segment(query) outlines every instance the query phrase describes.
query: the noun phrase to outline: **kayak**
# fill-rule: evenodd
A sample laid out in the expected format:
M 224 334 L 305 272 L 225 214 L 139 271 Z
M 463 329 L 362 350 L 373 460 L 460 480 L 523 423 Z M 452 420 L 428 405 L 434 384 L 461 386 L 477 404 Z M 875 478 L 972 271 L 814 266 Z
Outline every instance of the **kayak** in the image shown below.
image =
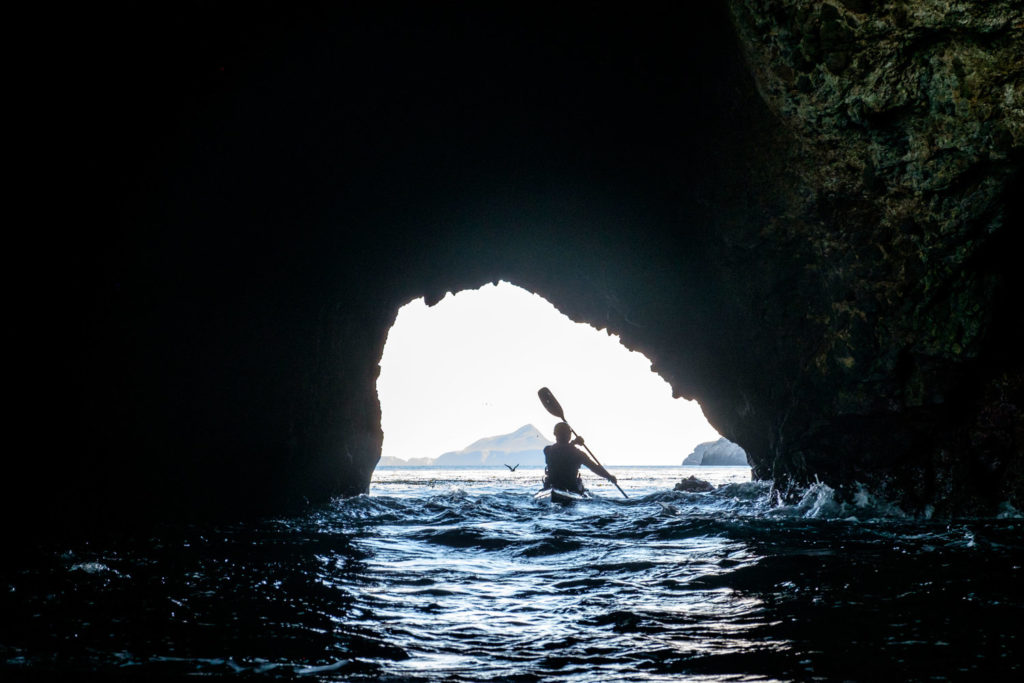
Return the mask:
M 585 491 L 582 493 L 562 489 L 552 488 L 546 488 L 537 492 L 534 496 L 534 500 L 543 501 L 549 500 L 553 503 L 570 504 L 579 501 L 592 499 L 591 493 Z

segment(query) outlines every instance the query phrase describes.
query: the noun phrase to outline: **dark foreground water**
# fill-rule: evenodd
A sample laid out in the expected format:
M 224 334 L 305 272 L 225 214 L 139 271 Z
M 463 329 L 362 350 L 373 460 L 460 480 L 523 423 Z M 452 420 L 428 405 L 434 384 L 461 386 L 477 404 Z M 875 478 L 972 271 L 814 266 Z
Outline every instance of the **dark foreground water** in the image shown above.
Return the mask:
M 0 680 L 40 676 L 161 679 L 195 675 L 206 678 L 368 681 L 538 681 L 1014 679 L 1021 675 L 1023 519 L 1009 506 L 1001 519 L 945 521 L 912 520 L 865 494 L 857 503 L 838 507 L 825 487 L 813 489 L 799 506 L 773 506 L 766 486 L 744 481 L 748 470 L 735 468 L 639 468 L 617 471 L 630 500 L 605 487 L 596 489 L 604 498 L 567 508 L 533 502 L 537 470 L 502 470 L 380 470 L 371 496 L 336 502 L 301 517 L 247 524 L 166 529 L 151 537 L 44 547 L 3 561 L 0 606 Z M 714 493 L 690 494 L 667 491 L 682 475 L 696 472 L 722 485 Z

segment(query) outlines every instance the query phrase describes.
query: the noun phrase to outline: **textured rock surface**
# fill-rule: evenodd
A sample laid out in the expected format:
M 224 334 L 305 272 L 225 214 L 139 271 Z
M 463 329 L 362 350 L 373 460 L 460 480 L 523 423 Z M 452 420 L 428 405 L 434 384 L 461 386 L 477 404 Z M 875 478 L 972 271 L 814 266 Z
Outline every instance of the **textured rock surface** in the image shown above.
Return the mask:
M 700 479 L 694 476 L 691 476 L 683 479 L 674 486 L 674 491 L 697 492 L 706 492 L 714 490 L 714 486 L 708 482 Z
M 972 497 L 1020 495 L 1021 409 L 1020 318 L 1014 298 L 1022 290 L 1011 253 L 1020 246 L 1020 213 L 1006 213 L 1007 197 L 1019 192 L 1021 154 L 1024 144 L 1024 8 L 1020 3 L 732 1 L 736 24 L 761 93 L 791 137 L 787 152 L 798 177 L 784 212 L 772 217 L 759 236 L 777 248 L 787 248 L 805 272 L 791 301 L 766 302 L 766 310 L 793 306 L 806 317 L 793 348 L 793 408 L 778 415 L 778 438 L 767 451 L 755 447 L 758 475 L 805 482 L 815 473 L 832 482 L 868 481 L 907 503 L 941 501 L 970 507 Z
M 258 512 L 366 488 L 382 442 L 374 379 L 387 332 L 400 305 L 503 278 L 540 294 L 572 317 L 618 333 L 627 345 L 646 354 L 679 395 L 698 399 L 718 431 L 745 448 L 758 475 L 785 486 L 818 477 L 841 488 L 859 480 L 910 506 L 982 512 L 1007 499 L 1024 506 L 1020 306 L 1021 275 L 1022 11 L 1019 3 L 732 2 L 631 14 L 597 10 L 567 18 L 482 7 L 451 14 L 343 8 L 221 7 L 149 18 L 128 34 L 118 11 L 93 8 L 50 32 L 38 79 L 49 83 L 30 133 L 47 229 L 21 232 L 12 253 L 40 256 L 17 282 L 18 422 L 39 444 L 12 464 L 4 504 L 37 523 Z

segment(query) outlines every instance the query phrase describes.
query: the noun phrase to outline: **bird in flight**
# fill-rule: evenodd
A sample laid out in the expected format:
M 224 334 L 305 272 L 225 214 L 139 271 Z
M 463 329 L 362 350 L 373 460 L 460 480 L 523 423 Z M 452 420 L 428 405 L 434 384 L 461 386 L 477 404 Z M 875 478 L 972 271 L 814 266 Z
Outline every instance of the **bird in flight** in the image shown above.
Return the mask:
M 504 465 L 512 472 L 514 472 L 518 466 L 518 462 L 515 466 L 511 466 L 507 464 Z

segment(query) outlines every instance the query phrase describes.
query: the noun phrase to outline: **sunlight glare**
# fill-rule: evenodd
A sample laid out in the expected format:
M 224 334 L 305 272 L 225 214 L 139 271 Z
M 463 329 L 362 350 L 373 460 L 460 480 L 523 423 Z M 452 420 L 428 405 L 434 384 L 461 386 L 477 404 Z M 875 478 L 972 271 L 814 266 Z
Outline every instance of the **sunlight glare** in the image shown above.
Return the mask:
M 543 298 L 504 281 L 451 295 L 429 308 L 421 298 L 402 306 L 385 344 L 377 387 L 382 411 L 383 455 L 402 458 L 435 457 L 447 451 L 460 450 L 479 438 L 508 433 L 530 423 L 551 439 L 556 418 L 545 411 L 537 397 L 538 388 L 548 386 L 564 408 L 566 418 L 605 465 L 679 465 L 698 443 L 719 438 L 696 402 L 673 398 L 668 383 L 650 370 L 651 362 L 642 354 L 626 350 L 616 336 L 570 320 Z

